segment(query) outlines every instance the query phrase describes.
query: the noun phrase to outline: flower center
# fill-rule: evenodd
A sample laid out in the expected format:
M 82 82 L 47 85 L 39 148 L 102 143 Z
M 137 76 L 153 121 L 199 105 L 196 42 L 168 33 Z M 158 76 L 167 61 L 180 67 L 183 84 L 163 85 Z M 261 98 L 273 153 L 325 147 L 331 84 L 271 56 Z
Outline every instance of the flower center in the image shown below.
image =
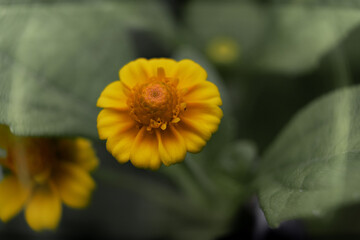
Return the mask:
M 132 90 L 132 94 L 128 103 L 131 109 L 130 114 L 133 119 L 138 122 L 140 127 L 146 126 L 148 131 L 150 131 L 154 128 L 160 128 L 164 131 L 169 124 L 174 124 L 180 121 L 179 115 L 185 108 L 186 104 L 181 102 L 181 95 L 177 88 L 178 79 L 167 77 L 166 78 L 164 68 L 157 68 L 157 76 L 151 78 L 144 83 L 136 85 Z
M 15 140 L 14 144 L 7 150 L 6 166 L 19 176 L 19 178 L 25 185 L 29 184 L 33 182 L 41 183 L 47 180 L 51 173 L 54 163 L 55 155 L 54 151 L 55 149 L 54 142 L 49 139 L 20 137 Z
M 144 84 L 142 87 L 141 96 L 144 106 L 147 106 L 153 110 L 157 111 L 162 110 L 167 110 L 165 106 L 168 102 L 172 100 L 172 94 L 170 89 L 168 89 L 168 86 L 162 82 L 151 82 L 147 84 Z

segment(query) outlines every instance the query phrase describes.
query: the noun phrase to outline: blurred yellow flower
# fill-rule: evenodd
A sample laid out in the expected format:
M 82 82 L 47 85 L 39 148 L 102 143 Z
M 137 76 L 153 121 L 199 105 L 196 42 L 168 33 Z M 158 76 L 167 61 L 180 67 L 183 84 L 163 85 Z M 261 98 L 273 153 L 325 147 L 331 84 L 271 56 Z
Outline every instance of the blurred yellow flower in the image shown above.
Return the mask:
M 90 176 L 89 172 L 98 166 L 98 161 L 89 141 L 82 138 L 68 139 L 21 137 L 12 135 L 6 126 L 0 124 L 0 148 L 5 149 L 7 153 L 5 158 L 0 158 L 0 162 L 2 166 L 9 170 L 9 174 L 5 174 L 4 178 L 0 183 L 0 219 L 5 222 L 9 220 L 25 208 L 25 217 L 27 222 L 31 228 L 37 231 L 56 228 L 61 217 L 62 209 L 62 202 L 70 207 L 77 208 L 84 208 L 89 202 L 91 193 L 95 186 L 94 180 Z
M 207 46 L 206 51 L 206 53 L 210 59 L 216 63 L 221 64 L 230 64 L 234 62 L 239 58 L 239 54 L 240 50 L 239 51 L 238 43 L 233 39 L 229 37 L 218 37 L 213 39 L 212 39 Z
M 124 163 L 130 160 L 135 167 L 157 169 L 163 163 L 167 166 L 181 161 L 185 158 L 186 152 L 199 152 L 217 129 L 223 114 L 219 107 L 222 103 L 218 89 L 215 85 L 207 80 L 207 73 L 201 66 L 190 60 L 184 60 L 177 62 L 171 59 L 159 58 L 161 59 L 138 59 L 127 64 L 119 72 L 120 80 L 109 84 L 103 91 L 97 102 L 97 106 L 104 108 L 98 115 L 97 126 L 100 139 L 107 139 L 106 147 L 119 162 Z

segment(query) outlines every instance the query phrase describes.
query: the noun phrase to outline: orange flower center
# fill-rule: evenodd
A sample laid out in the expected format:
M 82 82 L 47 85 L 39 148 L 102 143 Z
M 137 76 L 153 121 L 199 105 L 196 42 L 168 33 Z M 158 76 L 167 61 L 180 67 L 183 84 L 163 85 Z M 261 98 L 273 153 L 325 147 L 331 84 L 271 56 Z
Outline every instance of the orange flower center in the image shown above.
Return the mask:
M 19 179 L 26 185 L 34 181 L 40 183 L 46 181 L 50 175 L 54 164 L 55 154 L 55 143 L 53 140 L 42 138 L 36 138 L 18 137 L 10 146 L 7 150 L 6 166 L 19 176 Z
M 177 90 L 178 79 L 165 76 L 165 72 L 163 68 L 158 68 L 157 76 L 150 78 L 145 83 L 141 83 L 135 86 L 132 90 L 132 94 L 128 103 L 131 109 L 130 114 L 133 119 L 139 123 L 140 127 L 146 126 L 148 131 L 150 131 L 154 128 L 160 128 L 164 131 L 169 124 L 174 124 L 180 121 L 179 115 L 186 108 L 186 104 L 182 102 L 181 93 Z

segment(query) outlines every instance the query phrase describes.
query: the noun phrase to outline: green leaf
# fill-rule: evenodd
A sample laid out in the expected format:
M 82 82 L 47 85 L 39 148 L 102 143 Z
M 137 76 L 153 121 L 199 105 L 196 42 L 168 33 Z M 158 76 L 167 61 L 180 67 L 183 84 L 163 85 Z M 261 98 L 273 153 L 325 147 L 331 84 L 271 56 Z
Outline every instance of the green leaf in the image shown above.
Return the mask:
M 0 70 L 0 123 L 8 124 L 14 133 L 22 135 L 83 135 L 97 138 L 96 117 L 99 110 L 95 107 L 98 96 L 105 86 L 118 78 L 118 71 L 125 64 L 136 57 L 131 40 L 131 31 L 136 30 L 150 31 L 164 37 L 169 37 L 172 32 L 170 21 L 159 2 L 119 1 L 29 1 L 22 3 L 0 3 Z
M 275 226 L 286 220 L 297 218 L 304 218 L 319 217 L 342 206 L 360 201 L 360 190 L 358 186 L 360 179 L 360 87 L 356 86 L 336 91 L 315 101 L 296 115 L 265 153 L 260 165 L 258 176 L 259 198 L 261 206 L 270 225 Z
M 260 71 L 293 74 L 310 70 L 316 66 L 323 56 L 351 33 L 360 23 L 360 9 L 353 7 L 350 3 L 338 6 L 333 4 L 329 1 L 318 2 L 314 1 L 281 1 L 277 4 L 273 3 L 263 4 L 252 1 L 232 1 L 210 2 L 199 0 L 190 2 L 185 15 L 187 24 L 190 30 L 189 39 L 205 52 L 209 52 L 212 40 L 224 38 L 233 40 L 238 44 L 239 58 L 234 64 L 245 71 L 252 71 L 257 73 Z M 214 57 L 209 55 L 213 61 L 218 62 Z M 357 1 L 353 1 L 355 6 Z M 197 39 L 196 43 L 193 39 Z
M 323 5 L 313 5 L 308 3 L 300 4 L 281 4 L 272 6 L 269 10 L 270 16 L 270 29 L 264 45 L 260 49 L 259 54 L 256 58 L 254 63 L 256 68 L 261 68 L 268 71 L 275 71 L 287 73 L 295 73 L 305 71 L 317 66 L 321 58 L 330 50 L 345 38 L 360 22 L 360 9 L 349 6 L 339 6 L 327 5 L 325 1 Z

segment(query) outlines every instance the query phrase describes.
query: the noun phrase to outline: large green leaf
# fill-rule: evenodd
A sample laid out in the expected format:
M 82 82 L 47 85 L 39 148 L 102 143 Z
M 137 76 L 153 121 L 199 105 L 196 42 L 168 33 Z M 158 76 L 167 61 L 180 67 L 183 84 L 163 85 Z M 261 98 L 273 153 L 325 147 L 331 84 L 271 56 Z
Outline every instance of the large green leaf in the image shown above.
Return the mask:
M 360 22 L 360 10 L 356 8 L 340 6 L 326 5 L 325 1 L 323 5 L 312 5 L 310 2 L 302 4 L 283 4 L 275 5 L 270 8 L 270 30 L 266 39 L 264 46 L 260 47 L 259 55 L 256 57 L 255 66 L 270 71 L 276 71 L 288 73 L 295 73 L 308 70 L 316 66 L 322 57 L 348 35 Z
M 238 45 L 240 57 L 239 65 L 245 70 L 287 73 L 292 74 L 309 70 L 315 67 L 323 56 L 346 37 L 360 22 L 360 10 L 352 6 L 358 1 L 338 6 L 330 3 L 332 1 L 280 1 L 276 3 L 261 4 L 254 1 L 234 1 L 230 0 L 218 2 L 212 2 L 197 0 L 190 3 L 186 12 L 186 20 L 191 31 L 190 36 L 196 36 L 198 40 L 197 45 L 206 52 L 212 40 L 222 37 L 233 39 Z
M 356 86 L 336 91 L 315 101 L 303 110 L 299 112 L 265 153 L 261 163 L 258 175 L 259 198 L 261 206 L 270 225 L 276 226 L 283 221 L 296 218 L 305 218 L 318 217 L 341 206 L 360 201 L 360 190 L 358 186 L 360 178 L 360 87 Z
M 110 82 L 118 79 L 118 70 L 125 64 L 136 57 L 134 50 L 130 33 L 136 30 L 142 30 L 167 37 L 172 33 L 170 21 L 158 1 L 147 2 L 139 1 L 29 1 L 16 4 L 2 1 L 0 5 L 0 106 L 0 123 L 8 124 L 14 133 L 22 135 L 81 135 L 96 137 L 96 118 L 98 110 L 95 106 L 97 98 L 104 87 Z

